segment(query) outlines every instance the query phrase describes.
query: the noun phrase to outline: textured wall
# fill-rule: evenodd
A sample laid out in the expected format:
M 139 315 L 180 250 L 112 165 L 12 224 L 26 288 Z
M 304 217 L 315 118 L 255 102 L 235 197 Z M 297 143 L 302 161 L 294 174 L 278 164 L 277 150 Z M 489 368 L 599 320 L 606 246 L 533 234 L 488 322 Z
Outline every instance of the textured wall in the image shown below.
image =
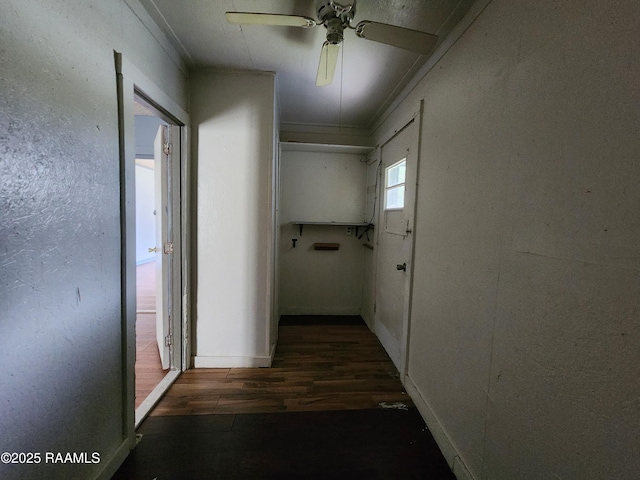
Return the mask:
M 636 1 L 541 1 L 513 2 L 494 0 L 379 130 L 386 130 L 424 98 L 424 112 L 416 232 L 409 380 L 417 388 L 423 410 L 430 412 L 433 429 L 442 428 L 452 449 L 476 479 L 636 479 L 640 470 L 640 411 L 637 367 L 640 362 L 640 259 L 639 116 L 640 4 Z
M 179 102 L 185 93 L 173 88 L 184 80 L 169 59 L 122 1 L 70 1 L 0 0 L 0 203 L 0 364 L 0 452 L 98 452 L 102 460 L 97 464 L 0 465 L 1 478 L 92 478 L 104 467 L 123 440 L 122 415 L 120 269 L 120 199 L 116 87 L 113 50 L 118 49 L 166 78 L 160 80 Z

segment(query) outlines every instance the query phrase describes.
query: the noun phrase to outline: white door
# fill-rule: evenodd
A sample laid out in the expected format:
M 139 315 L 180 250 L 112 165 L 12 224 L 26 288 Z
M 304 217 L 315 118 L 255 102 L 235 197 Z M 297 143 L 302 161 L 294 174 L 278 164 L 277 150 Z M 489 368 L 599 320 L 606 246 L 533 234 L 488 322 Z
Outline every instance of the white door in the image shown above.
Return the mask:
M 168 341 L 170 330 L 170 320 L 169 316 L 170 308 L 170 269 L 172 257 L 170 231 L 170 223 L 169 178 L 170 170 L 169 165 L 170 157 L 163 146 L 167 143 L 168 135 L 168 126 L 161 125 L 158 129 L 154 144 L 155 174 L 156 242 L 155 250 L 156 254 L 155 260 L 156 266 L 156 336 L 163 370 L 170 367 L 170 346 Z
M 410 276 L 413 237 L 412 233 L 414 214 L 417 155 L 417 143 L 414 147 L 414 121 L 412 121 L 382 146 L 379 186 L 381 185 L 379 199 L 380 204 L 377 231 L 377 251 L 375 313 L 375 332 L 404 379 L 408 337 L 408 303 L 410 288 Z

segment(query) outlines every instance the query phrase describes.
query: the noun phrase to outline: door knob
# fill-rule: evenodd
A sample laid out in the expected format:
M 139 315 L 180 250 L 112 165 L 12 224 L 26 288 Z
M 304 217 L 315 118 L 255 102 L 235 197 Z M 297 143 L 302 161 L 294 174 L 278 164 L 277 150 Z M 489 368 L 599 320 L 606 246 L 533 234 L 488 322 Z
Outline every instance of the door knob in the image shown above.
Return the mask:
M 400 271 L 400 270 L 405 271 L 406 271 L 406 263 L 402 263 L 404 264 L 398 264 L 396 265 L 396 269 Z

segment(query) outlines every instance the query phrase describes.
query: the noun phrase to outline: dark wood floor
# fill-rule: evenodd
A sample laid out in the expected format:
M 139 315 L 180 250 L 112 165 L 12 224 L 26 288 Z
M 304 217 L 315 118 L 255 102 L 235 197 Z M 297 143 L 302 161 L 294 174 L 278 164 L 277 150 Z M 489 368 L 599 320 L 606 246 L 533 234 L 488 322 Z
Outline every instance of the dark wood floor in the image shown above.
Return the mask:
M 392 406 L 398 402 L 408 407 L 413 404 L 398 378 L 398 372 L 375 336 L 371 333 L 362 320 L 338 325 L 317 320 L 309 324 L 282 324 L 279 329 L 278 347 L 271 368 L 192 369 L 182 374 L 151 413 L 151 415 L 184 415 L 226 413 L 265 413 L 303 411 L 347 410 L 371 408 L 380 408 L 380 404 Z
M 185 372 L 137 431 L 143 438 L 113 479 L 397 479 L 455 479 L 423 421 L 399 381 L 397 371 L 376 338 L 361 321 L 324 321 L 317 317 L 312 323 L 283 321 L 280 327 L 278 346 L 272 369 L 201 369 Z
M 455 480 L 415 408 L 407 410 L 363 410 L 266 414 L 183 416 L 152 417 L 147 419 L 139 430 L 144 437 L 113 479 L 143 480 L 266 479 L 282 480 L 293 479 L 407 480 L 428 479 Z

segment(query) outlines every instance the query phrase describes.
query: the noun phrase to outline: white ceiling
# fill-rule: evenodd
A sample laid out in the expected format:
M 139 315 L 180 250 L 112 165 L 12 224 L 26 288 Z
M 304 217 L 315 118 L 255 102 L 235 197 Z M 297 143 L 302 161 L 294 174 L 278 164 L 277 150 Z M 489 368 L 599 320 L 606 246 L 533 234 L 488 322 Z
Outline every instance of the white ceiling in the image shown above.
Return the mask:
M 212 67 L 276 72 L 281 106 L 281 122 L 291 124 L 345 126 L 368 128 L 382 111 L 426 61 L 428 57 L 357 37 L 352 30 L 346 30 L 333 85 L 318 88 L 315 83 L 321 46 L 325 40 L 326 30 L 322 25 L 309 29 L 290 27 L 258 26 L 238 26 L 227 23 L 224 16 L 225 11 L 240 11 L 291 14 L 316 18 L 314 0 L 139 0 L 191 68 Z M 472 0 L 358 0 L 354 25 L 361 20 L 370 20 L 438 34 L 440 42 L 471 5 Z

